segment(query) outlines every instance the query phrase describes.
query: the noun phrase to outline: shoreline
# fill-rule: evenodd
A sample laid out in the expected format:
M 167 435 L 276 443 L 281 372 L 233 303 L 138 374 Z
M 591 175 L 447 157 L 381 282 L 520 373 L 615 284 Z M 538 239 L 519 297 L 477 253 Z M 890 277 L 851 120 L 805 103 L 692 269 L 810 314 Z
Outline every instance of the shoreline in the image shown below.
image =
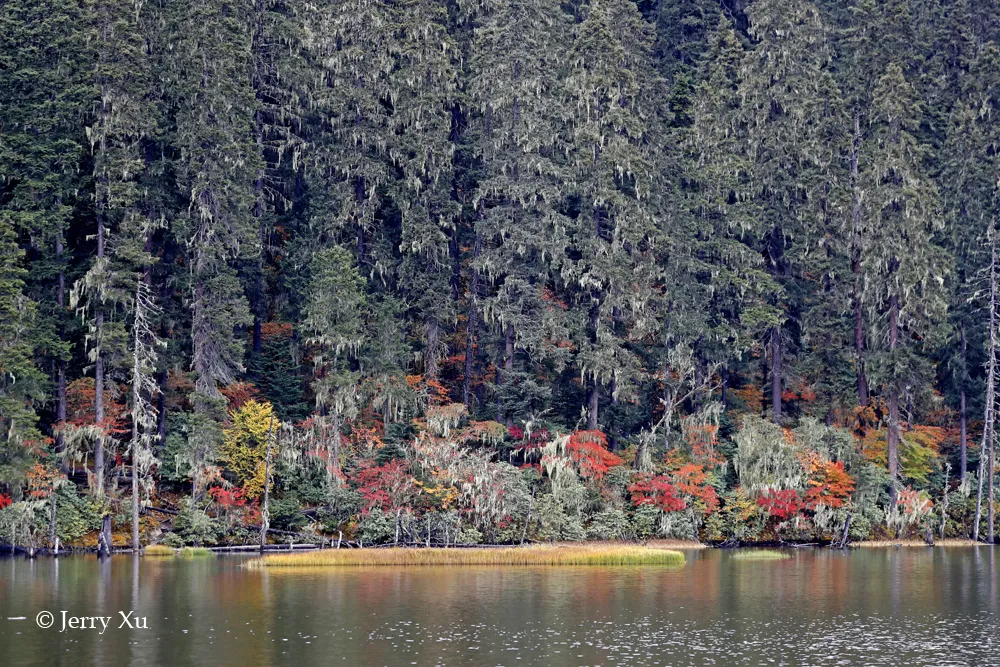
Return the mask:
M 727 544 L 670 539 L 656 539 L 644 541 L 629 541 L 535 542 L 523 544 L 461 544 L 444 547 L 438 545 L 426 546 L 422 544 L 386 544 L 362 546 L 350 542 L 339 548 L 329 541 L 324 545 L 312 543 L 267 544 L 263 551 L 267 554 L 281 554 L 331 552 L 376 552 L 436 550 L 445 551 L 498 551 L 545 548 L 568 549 L 646 549 L 654 551 L 697 551 L 709 549 L 740 551 L 759 549 L 830 549 L 830 542 L 812 543 L 772 542 Z M 955 538 L 937 539 L 932 545 L 918 538 L 905 538 L 890 540 L 863 540 L 849 543 L 844 549 L 910 548 L 920 547 L 927 548 L 985 547 L 994 546 L 982 541 L 976 542 L 969 538 Z M 55 554 L 50 548 L 13 545 L 0 545 L 0 558 L 19 557 L 30 558 L 93 555 L 99 553 L 95 547 L 63 547 Z M 219 546 L 196 547 L 218 554 L 256 555 L 262 553 L 259 545 L 223 545 Z M 115 547 L 110 555 L 126 555 L 134 553 L 130 547 Z M 145 554 L 147 548 L 161 545 L 145 545 L 139 552 L 143 556 L 160 554 Z M 182 548 L 175 549 L 179 553 Z

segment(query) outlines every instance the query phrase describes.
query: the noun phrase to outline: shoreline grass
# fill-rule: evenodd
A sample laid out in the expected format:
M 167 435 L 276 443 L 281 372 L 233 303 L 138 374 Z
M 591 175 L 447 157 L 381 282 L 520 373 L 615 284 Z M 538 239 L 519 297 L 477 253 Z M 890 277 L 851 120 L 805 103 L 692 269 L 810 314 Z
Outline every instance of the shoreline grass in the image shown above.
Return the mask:
M 210 549 L 203 547 L 184 547 L 176 554 L 179 556 L 189 558 L 211 557 L 215 555 Z
M 967 538 L 950 538 L 946 539 L 935 540 L 934 545 L 929 545 L 922 539 L 873 540 L 866 540 L 850 543 L 850 547 L 867 548 L 910 547 L 954 547 L 987 546 L 985 543 L 977 542 Z
M 176 555 L 176 549 L 160 544 L 154 544 L 146 547 L 143 551 L 143 555 L 147 556 L 164 557 L 169 556 L 171 557 Z
M 769 561 L 790 559 L 791 555 L 783 552 L 771 549 L 748 549 L 734 553 L 731 557 L 732 560 L 743 561 Z
M 298 553 L 267 554 L 248 563 L 248 567 L 301 567 L 348 566 L 394 566 L 398 567 L 448 565 L 508 566 L 514 567 L 543 565 L 564 566 L 607 566 L 632 565 L 684 566 L 684 555 L 677 551 L 628 545 L 630 546 L 579 546 L 575 547 L 541 546 L 498 548 L 398 548 L 372 549 L 336 549 Z

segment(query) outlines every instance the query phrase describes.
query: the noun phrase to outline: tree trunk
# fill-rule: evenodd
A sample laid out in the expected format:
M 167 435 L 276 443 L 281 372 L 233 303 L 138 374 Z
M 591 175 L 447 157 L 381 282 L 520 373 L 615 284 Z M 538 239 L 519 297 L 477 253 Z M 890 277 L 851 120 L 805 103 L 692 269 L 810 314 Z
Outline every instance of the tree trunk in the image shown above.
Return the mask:
M 609 392 L 612 411 L 618 404 L 618 400 L 617 395 L 618 391 L 617 386 L 617 378 L 613 375 L 609 384 Z M 619 448 L 619 440 L 617 436 L 618 429 L 611 425 L 607 430 L 611 432 L 608 435 L 608 446 L 611 451 L 617 451 Z
M 720 401 L 724 411 L 728 406 L 729 373 L 727 365 L 723 365 L 720 370 L 720 376 L 721 392 Z
M 590 431 L 598 430 L 599 420 L 599 407 L 600 391 L 596 373 L 591 371 L 587 386 L 587 427 Z M 596 344 L 601 311 L 600 295 L 593 295 L 589 316 L 589 335 L 592 346 Z M 599 216 L 595 215 L 595 219 L 599 220 Z
M 598 384 L 596 379 L 592 378 L 589 381 L 587 399 L 587 429 L 593 431 L 598 430 L 599 402 L 600 394 Z
M 139 514 L 140 509 L 138 480 L 139 474 L 139 468 L 136 462 L 135 451 L 133 447 L 133 456 L 131 482 L 131 499 L 132 521 L 132 546 L 133 552 L 138 552 L 140 547 Z M 137 440 L 137 434 L 134 426 L 134 433 L 133 437 Z
M 333 424 L 333 443 L 332 464 L 338 480 L 341 480 L 340 455 L 342 445 L 341 422 L 339 410 L 334 409 L 331 417 Z M 386 428 L 388 423 L 388 414 L 384 418 L 384 428 Z M 386 401 L 386 409 L 388 413 L 388 401 Z
M 56 426 L 55 451 L 60 457 L 60 469 L 63 474 L 67 474 L 69 467 L 68 462 L 62 455 L 65 451 L 65 435 L 64 431 L 67 407 L 66 388 L 66 361 L 60 358 L 57 362 L 56 405 Z M 55 244 L 56 260 L 59 266 L 59 270 L 57 278 L 57 304 L 60 318 L 62 317 L 65 307 L 65 274 L 62 267 L 63 245 L 61 238 L 57 238 Z
M 440 338 L 440 328 L 437 320 L 433 318 L 427 321 L 426 328 L 425 372 L 427 380 L 436 380 L 439 374 L 438 361 L 438 350 Z
M 997 466 L 993 455 L 995 448 L 993 442 L 994 438 L 990 436 L 990 452 L 989 457 L 986 463 L 986 481 L 987 487 L 986 496 L 988 499 L 986 506 L 986 541 L 993 545 L 993 531 L 994 517 L 993 502 L 994 498 L 993 469 Z M 992 425 L 990 429 L 992 432 Z
M 463 403 L 469 408 L 471 397 L 471 387 L 473 371 L 473 364 L 475 349 L 475 338 L 477 326 L 478 310 L 477 302 L 480 276 L 475 264 L 480 255 L 482 241 L 481 236 L 478 231 L 475 238 L 474 253 L 468 307 L 467 331 L 464 367 L 463 390 Z
M 95 487 L 98 496 L 103 495 L 104 489 L 104 370 L 102 354 L 104 313 L 102 307 L 103 295 L 99 287 L 95 300 L 97 307 L 95 315 L 95 420 L 98 431 L 95 445 L 94 464 Z M 106 168 L 98 171 L 98 185 L 96 201 L 97 243 L 97 260 L 100 264 L 105 256 L 105 217 L 111 202 L 110 187 Z M 107 120 L 109 99 L 106 81 L 100 80 L 101 99 L 99 117 L 100 130 L 97 154 L 98 159 L 107 159 Z M 107 60 L 107 46 L 109 42 L 109 17 L 102 13 L 100 61 L 103 67 Z
M 961 380 L 960 403 L 960 410 L 959 414 L 960 422 L 960 459 L 959 482 L 964 483 L 966 477 L 967 463 L 967 399 L 965 383 L 965 367 L 967 348 L 967 344 L 964 325 L 960 331 L 963 376 Z
M 54 550 L 57 556 L 57 549 L 56 545 L 57 535 L 57 501 L 56 488 L 53 486 L 50 497 L 49 540 L 50 547 Z
M 515 344 L 515 334 L 513 324 L 508 324 L 505 328 L 504 347 L 504 378 L 507 383 L 511 382 L 513 367 Z M 513 416 L 509 410 L 504 409 L 504 418 L 500 421 L 509 427 L 513 425 Z
M 98 553 L 99 557 L 103 558 L 111 555 L 112 543 L 112 518 L 110 514 L 104 514 L 102 517 L 102 523 L 98 539 Z
M 861 292 L 861 272 L 862 250 L 861 227 L 861 203 L 859 173 L 859 161 L 862 139 L 859 110 L 855 110 L 853 121 L 853 136 L 850 169 L 850 178 L 852 193 L 852 222 L 851 261 L 853 278 L 852 303 L 854 318 L 854 338 L 856 373 L 856 382 L 859 406 L 867 406 L 869 402 L 869 388 L 864 366 L 864 331 Z
M 987 363 L 987 374 L 983 436 L 980 452 L 977 499 L 973 533 L 973 539 L 978 540 L 982 506 L 982 493 L 985 477 L 988 481 L 989 510 L 988 527 L 988 538 L 992 544 L 993 534 L 993 505 L 994 495 L 993 486 L 995 410 L 996 399 L 995 390 L 998 339 L 997 324 L 997 257 L 995 241 L 990 235 L 991 249 L 989 323 L 989 345 Z
M 452 275 L 450 280 L 451 294 L 452 298 L 457 310 L 460 299 L 461 269 L 461 249 L 459 244 L 458 229 L 457 225 L 453 228 L 449 243 L 449 252 L 452 262 Z
M 781 328 L 774 328 L 771 333 L 771 381 L 772 419 L 775 424 L 781 424 L 782 408 L 782 365 L 783 365 L 781 332 Z
M 981 517 L 982 502 L 983 480 L 985 468 L 985 463 L 986 457 L 982 454 L 986 451 L 987 435 L 987 431 L 984 426 L 983 436 L 981 442 L 979 463 L 977 476 L 978 480 L 977 496 L 972 535 L 973 541 L 978 541 L 979 537 L 979 529 Z
M 967 424 L 966 401 L 966 393 L 963 387 L 960 396 L 960 470 L 959 479 L 960 483 L 964 483 L 966 475 L 967 463 Z
M 268 235 L 264 226 L 265 201 L 264 184 L 264 145 L 265 122 L 262 111 L 259 107 L 254 117 L 257 150 L 261 160 L 261 165 L 257 170 L 254 183 L 255 200 L 253 212 L 257 225 L 260 249 L 254 263 L 256 268 L 254 279 L 254 287 L 251 299 L 251 307 L 253 315 L 251 348 L 254 358 L 259 358 L 262 352 L 262 324 L 267 315 L 265 306 L 266 288 L 263 278 L 264 271 L 263 257 Z M 260 43 L 263 38 L 263 4 L 258 0 L 255 9 L 257 17 L 253 47 L 255 51 L 261 47 Z M 261 99 L 261 76 L 259 69 L 254 73 L 254 84 L 257 89 L 257 99 Z M 250 374 L 256 380 L 256 375 Z
M 890 495 L 894 502 L 899 470 L 899 392 L 896 378 L 890 378 L 887 399 L 889 418 L 887 439 L 888 443 L 887 448 L 888 467 L 892 486 Z M 890 353 L 896 350 L 899 336 L 898 327 L 899 303 L 897 295 L 893 294 L 889 298 L 889 347 Z
M 95 487 L 98 495 L 102 495 L 104 491 L 104 431 L 105 427 L 104 390 L 104 370 L 101 346 L 101 341 L 104 315 L 103 311 L 99 309 L 96 316 L 97 341 L 95 364 L 95 421 L 98 431 L 95 445 L 94 466 Z
M 160 451 L 165 450 L 166 440 L 166 418 L 165 401 L 167 378 L 166 370 L 159 372 L 158 381 L 159 390 L 156 397 L 157 403 L 157 444 Z
M 274 431 L 274 420 L 272 416 L 269 423 L 265 455 L 265 467 L 264 494 L 262 506 L 261 523 L 261 528 L 259 536 L 259 543 L 260 551 L 263 552 L 265 548 L 270 519 L 269 512 L 269 490 L 270 474 L 271 452 L 271 444 Z

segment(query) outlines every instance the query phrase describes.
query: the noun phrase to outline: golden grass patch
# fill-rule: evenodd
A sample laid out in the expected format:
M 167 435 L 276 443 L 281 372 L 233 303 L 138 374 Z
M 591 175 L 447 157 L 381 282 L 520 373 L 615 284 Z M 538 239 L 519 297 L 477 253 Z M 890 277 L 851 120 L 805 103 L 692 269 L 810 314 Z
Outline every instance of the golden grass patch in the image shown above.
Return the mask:
M 175 549 L 161 544 L 148 545 L 143 551 L 143 554 L 147 556 L 174 556 L 176 553 Z
M 373 549 L 334 549 L 299 553 L 267 554 L 248 563 L 249 567 L 381 566 L 402 566 L 467 565 L 492 566 L 572 565 L 598 565 L 602 566 L 639 565 L 682 566 L 685 561 L 683 554 L 676 551 L 631 545 L 605 546 L 588 546 L 541 546 L 498 548 L 399 548 Z
M 867 540 L 849 543 L 851 547 L 869 548 L 890 547 L 926 547 L 930 546 L 924 540 L 918 539 L 907 539 L 903 540 Z M 945 539 L 935 540 L 933 546 L 938 547 L 956 547 L 977 546 L 983 544 L 966 538 L 951 538 Z

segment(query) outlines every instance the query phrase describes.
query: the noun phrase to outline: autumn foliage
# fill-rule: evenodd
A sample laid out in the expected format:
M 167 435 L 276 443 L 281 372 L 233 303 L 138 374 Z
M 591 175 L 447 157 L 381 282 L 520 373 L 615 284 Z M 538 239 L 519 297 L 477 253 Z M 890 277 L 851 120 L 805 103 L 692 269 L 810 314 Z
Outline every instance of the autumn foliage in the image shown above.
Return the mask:
M 602 479 L 609 469 L 623 463 L 622 459 L 607 449 L 607 439 L 604 433 L 597 431 L 576 431 L 571 436 L 567 445 L 569 456 L 576 466 L 583 478 L 598 480 Z
M 365 513 L 377 508 L 388 512 L 407 507 L 418 492 L 414 479 L 407 469 L 406 462 L 399 458 L 381 465 L 362 465 L 351 477 L 351 481 L 363 498 Z
M 771 516 L 783 521 L 789 519 L 798 514 L 805 508 L 805 504 L 800 493 L 792 488 L 783 490 L 771 490 L 763 492 L 757 499 L 757 503 Z
M 222 451 L 229 468 L 235 475 L 238 482 L 242 485 L 247 498 L 256 498 L 263 494 L 266 469 L 265 461 L 269 438 L 273 439 L 273 435 L 281 426 L 274 414 L 271 404 L 251 399 L 231 413 L 231 427 L 224 430 L 224 440 Z M 278 451 L 276 444 L 272 443 L 272 457 L 277 457 Z
M 843 462 L 837 462 L 823 461 L 816 466 L 807 482 L 809 487 L 805 494 L 805 502 L 807 507 L 814 508 L 820 504 L 835 508 L 843 507 L 850 499 L 856 487 L 854 479 L 845 471 Z
M 672 482 L 670 477 L 666 475 L 641 474 L 628 486 L 628 490 L 631 495 L 633 504 L 637 507 L 646 504 L 652 505 L 665 512 L 681 511 L 687 507 L 685 502 Z
M 676 491 L 691 504 L 700 506 L 706 515 L 718 509 L 720 503 L 715 488 L 711 485 L 708 474 L 702 465 L 693 463 L 688 463 L 682 465 L 671 474 Z

